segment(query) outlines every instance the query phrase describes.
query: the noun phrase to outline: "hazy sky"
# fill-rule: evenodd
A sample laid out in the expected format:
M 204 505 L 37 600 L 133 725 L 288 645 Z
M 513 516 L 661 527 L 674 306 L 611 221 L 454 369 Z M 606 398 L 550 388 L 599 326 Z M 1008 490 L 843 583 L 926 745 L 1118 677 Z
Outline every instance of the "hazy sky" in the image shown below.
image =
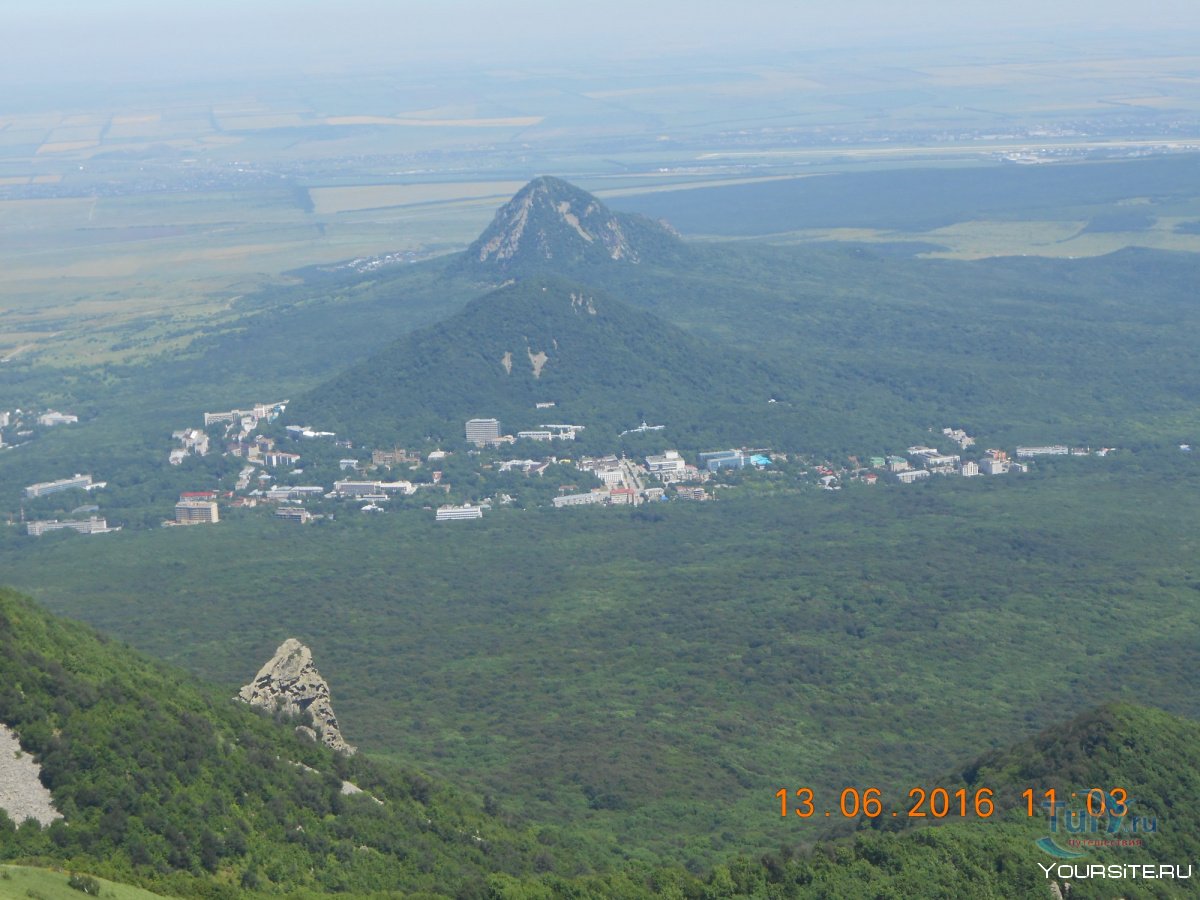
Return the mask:
M 895 44 L 946 41 L 985 42 L 999 35 L 1043 38 L 1055 31 L 1066 41 L 1082 33 L 1200 32 L 1200 0 L 851 0 L 745 0 L 736 3 L 699 0 L 607 0 L 587 3 L 568 0 L 429 0 L 422 2 L 371 0 L 58 0 L 0 0 L 4 47 L 0 59 L 0 81 L 12 85 L 51 81 L 189 78 L 259 72 L 323 72 L 438 62 L 549 63 L 692 53 L 769 53 L 885 40 Z

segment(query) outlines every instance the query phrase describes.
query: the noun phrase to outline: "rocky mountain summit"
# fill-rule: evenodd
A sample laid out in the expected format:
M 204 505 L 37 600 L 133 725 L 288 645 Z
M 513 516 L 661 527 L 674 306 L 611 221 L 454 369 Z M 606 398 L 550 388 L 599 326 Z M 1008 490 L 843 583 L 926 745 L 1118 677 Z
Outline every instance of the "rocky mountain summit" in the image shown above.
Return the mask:
M 595 196 L 561 179 L 543 175 L 531 181 L 497 212 L 491 224 L 469 248 L 466 255 L 466 265 L 478 271 L 507 275 L 518 275 L 551 270 L 560 273 L 577 266 L 608 265 L 615 263 L 635 264 L 651 258 L 660 258 L 679 245 L 678 237 L 665 226 L 644 217 L 613 212 Z
M 259 671 L 252 682 L 241 689 L 237 698 L 251 705 L 273 712 L 278 710 L 291 715 L 311 715 L 312 725 L 299 725 L 296 731 L 337 751 L 351 756 L 357 750 L 344 740 L 330 701 L 329 687 L 316 668 L 310 649 L 295 639 L 287 639 L 277 650 L 272 658 Z

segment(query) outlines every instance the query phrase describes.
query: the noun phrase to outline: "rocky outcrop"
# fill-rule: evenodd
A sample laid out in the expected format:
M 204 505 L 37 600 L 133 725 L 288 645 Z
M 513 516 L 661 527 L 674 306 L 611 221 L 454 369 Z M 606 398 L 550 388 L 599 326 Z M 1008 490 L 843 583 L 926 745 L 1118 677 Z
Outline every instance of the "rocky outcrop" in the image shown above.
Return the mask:
M 314 664 L 311 651 L 296 639 L 288 639 L 279 647 L 271 660 L 261 668 L 253 681 L 241 689 L 237 698 L 255 707 L 297 716 L 308 714 L 313 724 L 297 726 L 297 732 L 347 755 L 355 753 L 356 749 L 344 740 L 330 701 L 329 688 Z
M 9 819 L 18 825 L 31 817 L 44 827 L 63 817 L 54 807 L 50 793 L 40 780 L 40 767 L 33 758 L 21 750 L 17 737 L 7 726 L 0 724 L 0 808 L 7 814 Z
M 593 195 L 557 178 L 542 176 L 531 181 L 497 212 L 492 222 L 467 251 L 464 264 L 478 274 L 525 275 L 547 271 L 562 272 L 579 265 L 637 264 L 648 257 L 667 253 L 681 245 L 678 237 L 662 225 L 642 217 L 613 212 Z

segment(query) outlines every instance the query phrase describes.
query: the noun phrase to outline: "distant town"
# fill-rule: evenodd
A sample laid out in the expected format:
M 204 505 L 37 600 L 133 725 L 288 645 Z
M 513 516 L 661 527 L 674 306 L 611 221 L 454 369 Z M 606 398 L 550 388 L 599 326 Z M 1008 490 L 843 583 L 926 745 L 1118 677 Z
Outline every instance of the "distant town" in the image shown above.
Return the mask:
M 306 425 L 289 425 L 264 433 L 287 408 L 287 399 L 203 414 L 200 423 L 174 431 L 164 463 L 172 467 L 185 467 L 188 459 L 215 453 L 243 463 L 234 478 L 220 486 L 203 485 L 181 492 L 173 509 L 165 511 L 164 527 L 219 524 L 222 511 L 266 508 L 277 520 L 305 524 L 352 510 L 371 515 L 406 506 L 427 510 L 437 522 L 478 520 L 494 507 L 516 503 L 509 488 L 468 496 L 456 491 L 448 470 L 475 481 L 518 476 L 527 484 L 539 483 L 535 498 L 525 506 L 602 508 L 677 501 L 704 502 L 735 486 L 739 473 L 788 474 L 800 484 L 835 492 L 850 484 L 873 486 L 881 481 L 907 485 L 939 476 L 965 478 L 1026 473 L 1037 457 L 1106 455 L 1113 450 L 1053 444 L 977 451 L 975 437 L 958 428 L 942 428 L 940 446 L 914 445 L 901 454 L 885 454 L 836 464 L 760 446 L 686 451 L 670 449 L 640 457 L 571 455 L 569 449 L 586 429 L 584 424 L 550 422 L 508 435 L 496 417 L 479 417 L 464 421 L 462 447 L 419 451 L 396 447 L 363 449 L 333 432 Z M 97 535 L 115 531 L 94 503 L 74 510 L 88 515 L 63 519 L 22 519 L 29 535 L 40 536 L 60 529 Z M 93 492 L 108 487 L 89 474 L 78 474 L 24 487 L 24 497 L 30 500 L 66 491 Z M 48 409 L 33 417 L 43 428 L 78 422 L 75 416 Z M 19 411 L 0 413 L 0 435 L 31 416 Z M 662 432 L 666 426 L 644 422 L 617 435 Z M 309 463 L 329 479 L 304 484 Z M 537 403 L 537 412 L 552 410 L 554 402 Z

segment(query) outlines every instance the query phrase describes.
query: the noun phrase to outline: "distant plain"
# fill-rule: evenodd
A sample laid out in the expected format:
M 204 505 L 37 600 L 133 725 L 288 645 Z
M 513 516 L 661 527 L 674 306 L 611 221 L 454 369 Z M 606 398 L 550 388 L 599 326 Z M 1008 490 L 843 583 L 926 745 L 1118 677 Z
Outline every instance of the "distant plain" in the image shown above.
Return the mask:
M 36 92 L 0 110 L 0 355 L 33 354 L 52 364 L 128 360 L 115 333 L 127 327 L 144 347 L 186 321 L 227 314 L 231 300 L 303 266 L 404 251 L 422 257 L 462 248 L 485 226 L 500 199 L 533 174 L 557 173 L 608 199 L 781 177 L 891 168 L 995 165 L 1006 156 L 1034 162 L 1200 149 L 1200 57 L 1171 42 L 1138 53 L 1097 45 L 1056 51 L 996 46 L 973 56 L 945 48 L 919 67 L 901 53 L 813 54 L 763 62 L 711 59 L 686 70 L 650 62 L 584 71 L 546 69 L 432 73 L 409 71 L 349 79 L 332 76 L 259 84 L 149 85 L 113 91 Z M 1004 255 L 1089 256 L 1134 246 L 1197 251 L 1200 237 L 1174 228 L 1200 216 L 1196 206 L 1161 212 L 1149 228 L 1087 232 L 1090 209 L 1068 219 L 968 216 L 919 235 L 870 223 L 779 228 L 782 241 L 921 241 L 938 245 L 933 254 L 964 258 Z

